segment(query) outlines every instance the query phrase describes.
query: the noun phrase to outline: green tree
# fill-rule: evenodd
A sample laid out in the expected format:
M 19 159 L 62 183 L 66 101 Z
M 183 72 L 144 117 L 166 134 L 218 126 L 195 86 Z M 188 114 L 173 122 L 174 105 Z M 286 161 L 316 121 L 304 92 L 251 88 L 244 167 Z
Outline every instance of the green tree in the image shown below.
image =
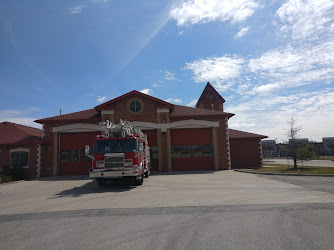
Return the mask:
M 296 156 L 297 160 L 301 161 L 303 168 L 303 162 L 306 161 L 314 159 L 316 156 L 316 154 L 313 149 L 314 147 L 313 145 L 309 144 L 307 145 L 303 145 L 303 146 L 298 148 L 296 152 Z

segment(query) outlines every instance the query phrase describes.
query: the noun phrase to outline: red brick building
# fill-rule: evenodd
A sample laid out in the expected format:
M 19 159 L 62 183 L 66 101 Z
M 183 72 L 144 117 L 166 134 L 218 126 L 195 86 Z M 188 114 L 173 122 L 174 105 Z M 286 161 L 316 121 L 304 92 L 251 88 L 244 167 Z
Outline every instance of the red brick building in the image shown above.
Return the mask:
M 194 108 L 172 104 L 137 91 L 132 91 L 88 110 L 42 119 L 35 121 L 43 125 L 43 138 L 46 143 L 42 157 L 43 166 L 41 170 L 41 176 L 56 175 L 87 174 L 91 164 L 90 159 L 84 155 L 84 148 L 88 143 L 92 148 L 92 143 L 95 136 L 102 133 L 103 129 L 98 124 L 99 122 L 109 120 L 114 123 L 118 123 L 120 119 L 127 120 L 147 134 L 151 153 L 152 171 L 207 170 L 205 169 L 224 170 L 233 168 L 262 167 L 261 139 L 266 138 L 266 136 L 228 129 L 228 120 L 235 114 L 224 112 L 223 105 L 225 101 L 213 87 L 208 83 Z
M 42 150 L 44 146 L 44 142 L 42 139 L 42 131 L 38 129 L 9 122 L 2 122 L 0 125 L 0 168 L 10 167 L 15 168 L 23 168 L 25 177 L 32 178 L 41 176 L 42 158 Z

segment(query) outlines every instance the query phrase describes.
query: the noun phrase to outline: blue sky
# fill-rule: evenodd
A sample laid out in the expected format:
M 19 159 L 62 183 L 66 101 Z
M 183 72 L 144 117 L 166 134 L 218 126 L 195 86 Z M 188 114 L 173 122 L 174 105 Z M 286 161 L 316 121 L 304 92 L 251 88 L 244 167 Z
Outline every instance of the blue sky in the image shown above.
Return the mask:
M 235 113 L 229 122 L 230 128 L 267 135 L 271 139 L 286 140 L 285 131 L 288 127 L 287 122 L 292 115 L 303 128 L 299 136 L 319 141 L 324 137 L 334 136 L 334 2 L 330 0 L 305 1 L 299 0 L 266 1 L 250 0 L 173 1 L 161 0 L 135 0 L 37 1 L 2 0 L 0 4 L 0 121 L 9 121 L 37 127 L 33 120 L 58 115 L 61 108 L 64 114 L 92 108 L 104 102 L 133 90 L 137 90 L 179 105 L 194 106 L 208 81 L 215 87 L 226 101 L 224 107 L 225 111 Z

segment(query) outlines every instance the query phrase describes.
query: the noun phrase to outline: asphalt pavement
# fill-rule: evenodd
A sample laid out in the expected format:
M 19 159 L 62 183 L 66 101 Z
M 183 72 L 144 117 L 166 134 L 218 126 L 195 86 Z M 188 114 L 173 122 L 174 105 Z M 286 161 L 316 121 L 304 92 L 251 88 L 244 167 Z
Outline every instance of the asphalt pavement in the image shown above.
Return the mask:
M 207 171 L 194 174 L 172 173 L 168 175 L 155 175 L 145 180 L 142 187 L 130 187 L 113 184 L 100 189 L 84 176 L 48 178 L 0 186 L 0 235 L 1 249 L 168 249 L 334 249 L 334 197 L 331 187 L 334 183 L 334 178 L 319 177 L 318 181 L 324 184 L 318 188 L 313 187 L 318 177 L 300 177 L 300 179 L 274 179 L 258 175 L 228 171 Z

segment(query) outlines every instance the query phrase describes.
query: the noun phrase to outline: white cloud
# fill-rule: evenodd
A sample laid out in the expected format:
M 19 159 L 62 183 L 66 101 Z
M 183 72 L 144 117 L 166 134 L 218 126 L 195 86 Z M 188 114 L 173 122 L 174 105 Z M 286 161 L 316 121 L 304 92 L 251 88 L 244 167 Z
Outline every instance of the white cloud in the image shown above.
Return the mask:
M 334 0 L 289 0 L 281 6 L 276 12 L 276 16 L 282 24 L 280 31 L 283 34 L 287 34 L 291 35 L 292 39 L 304 39 L 306 38 L 312 40 L 318 39 L 322 33 L 331 31 L 330 25 L 334 18 Z
M 186 105 L 189 107 L 195 107 L 195 106 L 197 103 L 198 99 L 195 99 L 193 100 L 189 103 Z
M 188 0 L 178 7 L 174 6 L 170 12 L 170 16 L 176 20 L 178 26 L 200 23 L 205 23 L 214 21 L 218 21 L 222 22 L 226 21 L 237 22 L 242 22 L 252 15 L 259 5 L 256 1 L 250 0 L 209 0 L 211 1 L 203 0 Z
M 182 100 L 180 99 L 176 99 L 170 98 L 164 101 L 166 101 L 167 102 L 177 104 L 182 103 Z
M 140 92 L 144 94 L 151 95 L 153 94 L 153 90 L 146 88 L 148 89 L 144 89 L 140 91 Z
M 270 136 L 271 139 L 278 138 L 280 142 L 286 140 L 285 135 L 285 131 L 288 127 L 287 122 L 292 115 L 298 120 L 298 124 L 302 125 L 301 137 L 311 137 L 315 140 L 320 141 L 322 137 L 333 136 L 334 118 L 334 88 L 315 92 L 284 95 L 277 93 L 273 93 L 266 97 L 258 96 L 249 101 L 240 101 L 235 105 L 230 104 L 225 106 L 226 112 L 231 112 L 237 114 L 229 120 L 229 127 Z M 249 126 L 254 124 L 257 126 Z
M 105 101 L 106 97 L 104 96 L 100 97 L 99 95 L 97 98 L 98 103 L 99 102 L 100 103 Z
M 165 74 L 164 77 L 164 79 L 169 80 L 176 80 L 175 75 L 174 73 L 167 71 L 160 71 L 163 72 Z
M 287 47 L 269 51 L 263 54 L 258 58 L 250 60 L 248 66 L 250 72 L 254 73 L 258 80 L 260 80 L 260 84 L 254 88 L 254 92 L 262 92 L 275 90 L 279 88 L 293 88 L 299 86 L 315 83 L 322 83 L 324 84 L 332 82 L 334 78 L 334 41 L 328 41 L 315 46 L 307 45 L 297 47 L 287 46 Z
M 162 86 L 162 81 L 157 81 L 151 85 L 154 87 L 158 87 Z
M 200 59 L 186 64 L 185 68 L 193 71 L 194 75 L 193 79 L 197 82 L 213 82 L 219 84 L 233 79 L 239 77 L 242 72 L 243 65 L 245 61 L 243 58 L 236 56 L 232 56 L 226 55 L 222 57 L 213 57 L 204 59 Z
M 247 33 L 250 28 L 251 27 L 244 27 L 246 28 L 242 28 L 234 37 L 235 38 L 239 38 L 243 36 Z
M 30 116 L 34 116 L 34 112 L 39 112 L 40 110 L 39 108 L 33 107 L 28 107 L 28 108 L 21 110 L 0 110 L 0 122 L 4 122 L 6 121 L 24 125 L 32 127 L 41 128 L 40 124 L 34 122 L 37 118 L 32 117 Z
M 177 34 L 180 36 L 185 32 L 183 31 L 181 31 Z
M 69 9 L 68 8 L 69 13 L 74 14 L 78 14 L 82 12 L 85 6 L 83 5 L 77 5 L 79 6 L 75 6 Z

